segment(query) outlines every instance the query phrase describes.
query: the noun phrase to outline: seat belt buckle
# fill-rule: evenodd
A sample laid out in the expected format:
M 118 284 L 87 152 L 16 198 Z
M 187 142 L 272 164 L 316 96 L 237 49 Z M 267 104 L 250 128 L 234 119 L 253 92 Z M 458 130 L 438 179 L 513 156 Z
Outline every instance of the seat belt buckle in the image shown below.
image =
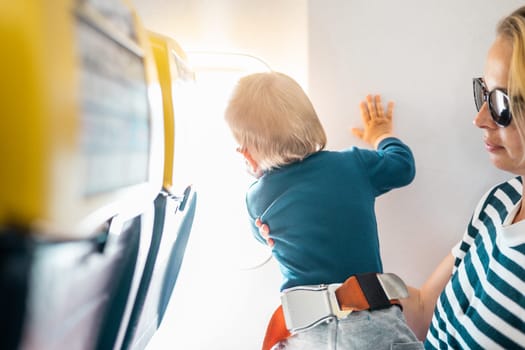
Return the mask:
M 400 277 L 393 273 L 377 273 L 376 276 L 385 294 L 389 300 L 397 299 L 401 299 L 409 297 L 409 293 L 405 283 Z
M 310 286 L 300 286 L 291 288 L 284 291 L 281 295 L 281 300 L 286 326 L 291 333 L 295 333 L 313 328 L 319 324 L 333 318 L 342 319 L 348 316 L 353 310 L 341 310 L 335 292 L 341 286 L 341 282 L 337 284 Z

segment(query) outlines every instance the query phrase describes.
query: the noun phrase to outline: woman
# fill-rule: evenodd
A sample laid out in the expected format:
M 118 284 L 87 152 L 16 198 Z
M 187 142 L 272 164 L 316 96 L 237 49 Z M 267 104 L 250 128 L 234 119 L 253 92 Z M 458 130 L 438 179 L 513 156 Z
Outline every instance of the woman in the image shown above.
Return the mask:
M 478 112 L 473 123 L 482 130 L 485 147 L 493 164 L 500 169 L 516 175 L 516 177 L 491 189 L 480 201 L 461 242 L 457 244 L 420 289 L 410 288 L 410 297 L 403 302 L 405 317 L 420 339 L 426 338 L 425 347 L 429 349 L 447 348 L 464 349 L 525 349 L 525 208 L 522 204 L 523 194 L 522 178 L 525 174 L 525 47 L 525 5 L 503 19 L 497 27 L 497 36 L 488 53 L 484 77 L 474 79 L 474 96 Z

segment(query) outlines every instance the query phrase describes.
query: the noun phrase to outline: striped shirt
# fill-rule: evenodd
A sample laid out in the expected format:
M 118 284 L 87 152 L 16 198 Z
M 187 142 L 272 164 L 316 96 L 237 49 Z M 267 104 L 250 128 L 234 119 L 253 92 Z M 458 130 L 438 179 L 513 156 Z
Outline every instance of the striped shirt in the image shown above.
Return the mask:
M 462 240 L 452 250 L 455 260 L 451 279 L 438 299 L 425 344 L 425 349 L 525 349 L 525 221 L 511 224 L 521 205 L 522 182 L 519 177 L 492 188 L 480 201 Z

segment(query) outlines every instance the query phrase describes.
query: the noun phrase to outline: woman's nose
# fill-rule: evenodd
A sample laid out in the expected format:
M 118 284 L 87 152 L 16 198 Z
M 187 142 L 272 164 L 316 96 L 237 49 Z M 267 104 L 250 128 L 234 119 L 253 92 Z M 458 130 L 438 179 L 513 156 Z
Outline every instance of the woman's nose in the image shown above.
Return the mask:
M 497 124 L 494 121 L 490 113 L 488 106 L 489 105 L 485 102 L 482 106 L 478 113 L 476 115 L 473 121 L 473 124 L 477 126 L 479 128 L 497 128 Z

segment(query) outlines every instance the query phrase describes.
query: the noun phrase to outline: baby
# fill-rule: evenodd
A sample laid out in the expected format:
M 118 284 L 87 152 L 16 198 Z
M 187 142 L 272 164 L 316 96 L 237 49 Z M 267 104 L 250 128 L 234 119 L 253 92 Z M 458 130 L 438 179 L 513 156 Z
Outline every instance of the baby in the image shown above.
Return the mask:
M 389 349 L 393 343 L 411 344 L 411 349 L 423 348 L 405 322 L 398 299 L 401 295 L 392 295 L 384 285 L 399 284 L 404 291 L 404 284 L 394 275 L 383 274 L 374 206 L 376 197 L 390 190 L 410 184 L 416 174 L 413 156 L 408 146 L 392 135 L 392 119 L 393 103 L 389 104 L 385 116 L 379 95 L 360 104 L 365 129 L 354 129 L 354 134 L 374 146 L 375 150 L 362 149 L 354 147 L 340 151 L 326 151 L 326 134 L 310 100 L 299 84 L 285 74 L 270 72 L 252 74 L 240 79 L 225 111 L 225 119 L 230 128 L 250 171 L 258 180 L 249 188 L 246 198 L 248 213 L 252 222 L 255 238 L 272 248 L 272 254 L 278 262 L 283 279 L 281 287 L 283 305 L 276 312 L 270 324 L 263 348 L 286 349 L 319 349 L 322 344 L 333 344 L 342 349 Z M 326 305 L 327 297 L 330 301 L 328 310 L 316 311 Z M 286 320 L 286 327 L 278 321 Z

